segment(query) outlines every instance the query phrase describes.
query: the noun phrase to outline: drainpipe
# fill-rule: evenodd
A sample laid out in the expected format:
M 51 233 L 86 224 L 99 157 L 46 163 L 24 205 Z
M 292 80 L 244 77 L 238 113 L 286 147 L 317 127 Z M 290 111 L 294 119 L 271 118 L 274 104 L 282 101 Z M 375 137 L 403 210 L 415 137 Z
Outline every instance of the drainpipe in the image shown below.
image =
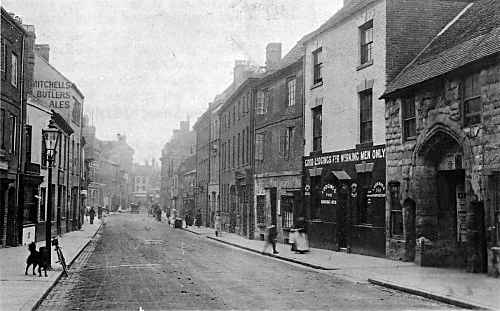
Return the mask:
M 24 127 L 25 120 L 24 119 L 24 85 L 25 87 L 24 78 L 24 59 L 25 43 L 26 35 L 23 35 L 21 51 L 21 72 L 18 78 L 21 77 L 20 86 L 20 121 L 18 125 L 19 140 L 18 149 L 18 157 L 17 176 L 16 180 L 17 196 L 17 207 L 18 233 L 17 242 L 18 244 L 22 243 L 22 226 L 23 220 L 24 198 L 24 174 L 23 155 Z

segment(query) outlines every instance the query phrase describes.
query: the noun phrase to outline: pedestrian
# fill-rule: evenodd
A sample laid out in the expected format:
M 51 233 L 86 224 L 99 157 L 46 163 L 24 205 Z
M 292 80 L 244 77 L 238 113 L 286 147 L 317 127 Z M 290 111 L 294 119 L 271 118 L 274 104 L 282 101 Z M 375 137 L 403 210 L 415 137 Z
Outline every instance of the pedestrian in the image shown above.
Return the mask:
M 97 210 L 98 219 L 101 219 L 102 218 L 103 210 L 102 206 L 98 206 L 98 212 Z
M 196 224 L 199 229 L 201 225 L 201 213 L 198 212 L 197 216 L 196 217 Z
M 214 222 L 215 226 L 215 235 L 218 237 L 221 232 L 220 233 L 221 227 L 220 229 L 221 225 L 221 222 L 219 214 L 216 214 Z
M 273 250 L 273 254 L 277 254 L 279 253 L 276 249 L 277 234 L 277 230 L 275 225 L 272 225 L 268 227 L 268 233 L 266 242 L 263 249 L 262 253 L 265 253 L 269 245 L 272 245 Z
M 95 212 L 94 207 L 91 207 L 90 211 L 89 212 L 90 220 L 90 224 L 93 224 L 94 219 L 95 215 Z

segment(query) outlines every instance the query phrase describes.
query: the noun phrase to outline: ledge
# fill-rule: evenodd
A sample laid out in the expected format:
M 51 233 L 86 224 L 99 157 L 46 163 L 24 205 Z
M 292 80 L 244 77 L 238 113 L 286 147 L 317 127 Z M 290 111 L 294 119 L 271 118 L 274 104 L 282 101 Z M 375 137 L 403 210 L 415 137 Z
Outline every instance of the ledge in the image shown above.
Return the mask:
M 373 63 L 373 59 L 356 67 L 357 72 L 358 71 L 368 67 L 372 65 L 373 65 L 374 61 Z

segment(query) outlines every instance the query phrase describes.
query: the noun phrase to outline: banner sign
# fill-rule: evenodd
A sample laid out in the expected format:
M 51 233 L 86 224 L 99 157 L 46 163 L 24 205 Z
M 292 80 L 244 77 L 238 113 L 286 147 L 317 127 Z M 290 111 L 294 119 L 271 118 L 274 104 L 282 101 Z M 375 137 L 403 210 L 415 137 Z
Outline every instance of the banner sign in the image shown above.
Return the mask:
M 348 150 L 337 152 L 327 153 L 316 156 L 304 157 L 304 165 L 306 168 L 329 165 L 337 163 L 358 162 L 374 160 L 381 159 L 385 159 L 385 154 L 386 152 L 385 145 L 378 145 L 370 148 L 357 150 Z

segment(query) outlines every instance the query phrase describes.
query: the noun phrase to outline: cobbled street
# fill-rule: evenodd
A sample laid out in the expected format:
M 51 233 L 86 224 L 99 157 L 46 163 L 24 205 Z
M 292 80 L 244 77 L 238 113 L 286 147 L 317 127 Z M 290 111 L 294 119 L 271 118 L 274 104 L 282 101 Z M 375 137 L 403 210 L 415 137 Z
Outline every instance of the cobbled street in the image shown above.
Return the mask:
M 121 214 L 108 217 L 102 230 L 83 252 L 70 269 L 70 277 L 61 279 L 37 310 L 149 310 L 172 309 L 328 309 L 343 310 L 376 309 L 380 310 L 451 309 L 450 306 L 376 286 L 351 282 L 337 278 L 327 272 L 318 272 L 267 257 L 233 248 L 180 229 L 169 228 L 165 223 L 159 223 L 144 215 Z

